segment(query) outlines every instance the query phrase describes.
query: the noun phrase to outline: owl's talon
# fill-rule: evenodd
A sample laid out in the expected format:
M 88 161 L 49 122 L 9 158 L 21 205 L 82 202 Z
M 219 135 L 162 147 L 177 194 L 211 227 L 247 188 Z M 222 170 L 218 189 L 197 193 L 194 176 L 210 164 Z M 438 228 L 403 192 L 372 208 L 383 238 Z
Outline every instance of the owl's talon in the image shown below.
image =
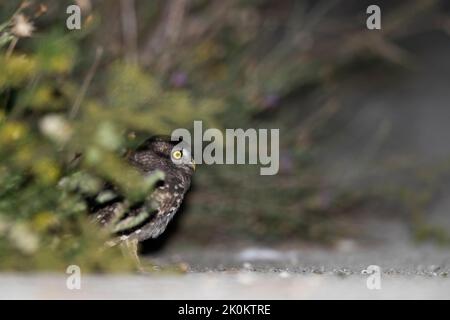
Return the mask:
M 171 275 L 176 274 L 182 274 L 187 273 L 189 269 L 188 265 L 184 263 L 165 265 L 163 266 L 159 265 L 155 265 L 150 262 L 147 261 L 146 263 L 142 264 L 141 263 L 141 267 L 140 271 L 145 274 L 154 273 Z

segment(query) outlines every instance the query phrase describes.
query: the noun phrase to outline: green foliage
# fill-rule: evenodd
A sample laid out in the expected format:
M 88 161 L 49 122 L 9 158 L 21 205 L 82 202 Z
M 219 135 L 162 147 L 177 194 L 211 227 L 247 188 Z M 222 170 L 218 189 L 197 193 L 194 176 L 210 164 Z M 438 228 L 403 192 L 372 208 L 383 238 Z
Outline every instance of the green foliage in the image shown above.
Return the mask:
M 30 38 L 22 38 L 13 34 L 14 25 L 9 22 L 1 26 L 0 81 L 0 268 L 21 270 L 42 269 L 64 270 L 69 264 L 78 264 L 85 271 L 116 271 L 130 269 L 131 263 L 115 248 L 106 248 L 105 243 L 111 236 L 111 232 L 121 230 L 122 225 L 113 226 L 110 230 L 99 230 L 89 218 L 85 196 L 94 196 L 100 193 L 104 182 L 112 182 L 127 199 L 127 204 L 131 205 L 146 198 L 151 192 L 155 183 L 165 177 L 159 173 L 145 178 L 123 160 L 123 156 L 128 148 L 136 145 L 141 140 L 155 133 L 169 133 L 172 129 L 191 123 L 195 117 L 194 109 L 199 106 L 205 110 L 205 119 L 211 119 L 221 110 L 221 104 L 211 99 L 200 99 L 181 89 L 164 91 L 158 79 L 136 66 L 117 61 L 104 68 L 96 77 L 106 76 L 105 87 L 93 85 L 107 93 L 98 95 L 84 94 L 82 86 L 88 84 L 85 76 L 88 72 L 79 60 L 79 41 L 70 34 L 64 34 L 48 30 Z M 26 45 L 26 51 L 15 46 L 22 43 Z M 81 101 L 79 109 L 75 108 L 76 101 Z M 132 224 L 137 221 L 126 221 Z

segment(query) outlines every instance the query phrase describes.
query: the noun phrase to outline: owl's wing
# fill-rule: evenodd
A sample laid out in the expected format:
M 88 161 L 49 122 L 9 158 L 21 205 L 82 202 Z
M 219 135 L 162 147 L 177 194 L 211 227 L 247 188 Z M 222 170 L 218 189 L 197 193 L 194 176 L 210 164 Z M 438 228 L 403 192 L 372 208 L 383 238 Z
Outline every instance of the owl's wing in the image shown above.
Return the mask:
M 150 197 L 150 202 L 155 204 L 156 208 L 146 205 L 133 209 L 128 212 L 124 215 L 120 212 L 123 208 L 120 203 L 116 203 L 99 211 L 97 214 L 98 219 L 102 218 L 104 221 L 104 225 L 116 221 L 118 216 L 122 215 L 120 220 L 116 223 L 115 228 L 120 227 L 120 230 L 115 230 L 121 235 L 107 243 L 110 245 L 115 245 L 122 241 L 135 239 L 142 241 L 151 238 L 156 238 L 163 232 L 179 208 L 184 197 L 184 193 L 174 192 L 167 187 L 162 186 L 154 190 Z
M 156 238 L 163 232 L 179 208 L 181 204 L 184 194 L 180 193 L 174 193 L 166 187 L 159 187 L 152 193 L 151 198 L 156 205 L 156 212 L 147 220 L 137 228 L 133 232 L 129 234 L 128 238 L 136 238 L 140 241 L 151 238 Z
M 113 221 L 119 220 L 120 218 L 124 213 L 125 208 L 123 203 L 121 202 L 116 202 L 109 204 L 95 212 L 94 217 L 94 222 L 96 222 L 102 226 L 106 226 L 110 225 Z

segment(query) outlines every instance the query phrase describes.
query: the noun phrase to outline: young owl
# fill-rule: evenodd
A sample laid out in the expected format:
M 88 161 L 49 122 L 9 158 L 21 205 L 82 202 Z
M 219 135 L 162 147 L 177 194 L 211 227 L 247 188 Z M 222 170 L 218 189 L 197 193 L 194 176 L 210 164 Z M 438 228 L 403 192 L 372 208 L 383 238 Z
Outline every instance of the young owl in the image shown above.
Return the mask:
M 160 182 L 154 190 L 143 203 L 131 208 L 125 214 L 119 212 L 124 209 L 124 198 L 115 198 L 106 205 L 95 212 L 95 219 L 102 225 L 108 226 L 120 214 L 121 220 L 115 224 L 126 226 L 118 232 L 118 238 L 110 242 L 111 246 L 123 241 L 135 245 L 139 242 L 151 238 L 156 238 L 163 232 L 179 208 L 185 195 L 191 184 L 191 179 L 195 169 L 195 164 L 187 147 L 181 147 L 179 141 L 171 141 L 170 137 L 162 136 L 156 136 L 147 140 L 136 149 L 127 155 L 127 161 L 144 175 L 153 175 L 157 170 L 164 172 L 164 180 Z M 126 229 L 127 220 L 136 220 L 140 215 L 146 217 L 142 220 Z

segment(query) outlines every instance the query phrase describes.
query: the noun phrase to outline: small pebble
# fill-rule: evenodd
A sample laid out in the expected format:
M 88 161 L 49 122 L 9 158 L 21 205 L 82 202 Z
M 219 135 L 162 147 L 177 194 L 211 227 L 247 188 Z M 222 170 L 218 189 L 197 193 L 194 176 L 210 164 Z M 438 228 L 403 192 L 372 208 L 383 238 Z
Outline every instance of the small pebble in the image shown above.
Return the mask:
M 244 268 L 248 270 L 251 269 L 252 269 L 252 264 L 248 262 L 245 262 L 243 265 Z

